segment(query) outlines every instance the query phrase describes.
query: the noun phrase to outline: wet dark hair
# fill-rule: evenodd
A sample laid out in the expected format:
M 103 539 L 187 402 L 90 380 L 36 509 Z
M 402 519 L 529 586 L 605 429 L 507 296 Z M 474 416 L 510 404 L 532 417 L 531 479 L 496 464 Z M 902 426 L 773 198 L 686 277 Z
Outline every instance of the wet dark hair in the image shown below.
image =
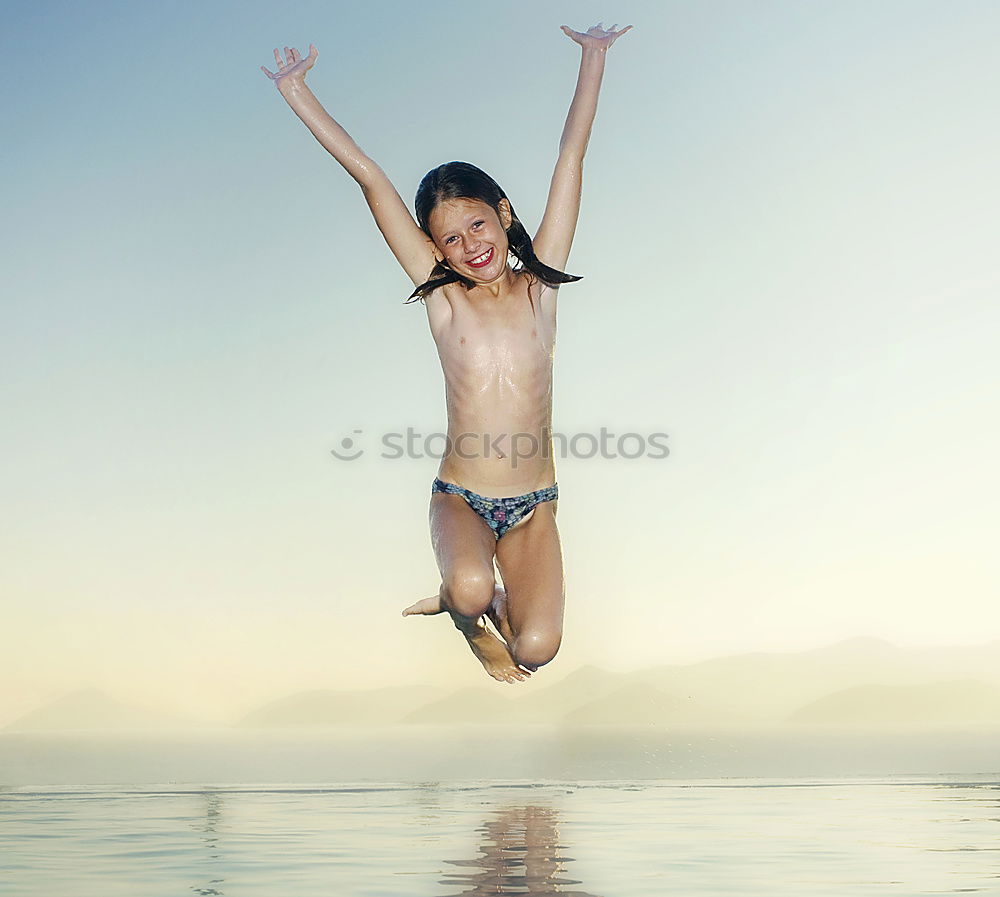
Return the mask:
M 429 218 L 432 211 L 441 202 L 453 199 L 479 200 L 491 206 L 500 218 L 500 201 L 508 197 L 492 177 L 475 166 L 465 162 L 455 161 L 440 165 L 426 174 L 419 185 L 415 200 L 415 207 L 417 222 L 422 231 L 430 237 Z M 529 236 L 511 206 L 511 224 L 506 230 L 510 252 L 521 262 L 521 267 L 549 286 L 554 288 L 563 283 L 578 281 L 581 277 L 564 273 L 544 264 L 536 256 Z M 446 262 L 439 262 L 432 271 L 429 279 L 416 288 L 404 304 L 423 299 L 435 289 L 449 283 L 460 282 L 469 290 L 476 284 L 452 269 Z

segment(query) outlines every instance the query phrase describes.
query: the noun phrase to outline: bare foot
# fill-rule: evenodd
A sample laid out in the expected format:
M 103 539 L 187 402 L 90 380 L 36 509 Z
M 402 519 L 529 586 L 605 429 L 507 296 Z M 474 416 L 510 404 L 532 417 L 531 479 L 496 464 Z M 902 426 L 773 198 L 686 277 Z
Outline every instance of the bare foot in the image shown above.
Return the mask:
M 441 603 L 440 594 L 435 595 L 419 600 L 402 611 L 403 616 L 418 614 L 432 615 L 441 613 L 444 609 Z
M 530 675 L 530 671 L 518 666 L 511 655 L 507 645 L 493 634 L 480 619 L 465 618 L 452 614 L 453 620 L 468 642 L 473 652 L 490 676 L 499 681 L 513 682 L 526 680 Z M 502 587 L 497 587 L 488 612 L 489 618 L 504 638 L 509 640 L 510 632 L 506 614 L 506 595 Z M 402 611 L 402 615 L 435 615 L 445 611 L 439 593 L 419 600 Z
M 486 613 L 488 617 L 509 647 L 512 643 L 513 635 L 509 624 L 507 612 L 507 597 L 504 587 L 496 585 L 493 599 Z
M 524 681 L 531 674 L 517 665 L 511 656 L 507 646 L 480 622 L 474 629 L 468 632 L 462 630 L 473 652 L 483 665 L 487 673 L 496 680 L 509 682 Z

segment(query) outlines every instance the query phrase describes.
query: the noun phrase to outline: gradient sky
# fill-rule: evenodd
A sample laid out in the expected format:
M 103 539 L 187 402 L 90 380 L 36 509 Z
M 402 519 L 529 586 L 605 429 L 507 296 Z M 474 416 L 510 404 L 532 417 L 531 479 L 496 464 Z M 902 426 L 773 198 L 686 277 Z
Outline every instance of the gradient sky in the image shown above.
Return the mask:
M 554 423 L 560 433 L 668 433 L 668 459 L 558 459 L 559 513 L 567 580 L 566 641 L 547 681 L 585 662 L 622 670 L 746 650 L 798 650 L 861 634 L 905 644 L 968 644 L 1000 637 L 996 543 L 1000 294 L 1000 74 L 995 63 L 1000 6 L 991 2 L 631 2 L 615 8 L 588 3 L 251 3 L 8 3 L 0 41 L 8 67 L 3 103 L 0 363 L 3 406 L 0 723 L 76 687 L 99 686 L 122 698 L 218 717 L 300 688 L 380 686 L 413 681 L 485 686 L 486 678 L 445 618 L 402 620 L 399 609 L 438 588 L 426 514 L 437 458 L 380 459 L 381 433 L 445 430 L 443 379 L 422 306 L 401 304 L 413 287 L 384 244 L 354 183 L 311 137 L 261 71 L 276 44 L 320 49 L 308 83 L 326 107 L 387 172 L 408 204 L 423 173 L 449 159 L 471 160 L 497 177 L 531 232 L 538 226 L 580 55 L 558 25 L 635 24 L 611 51 L 587 162 L 581 220 L 568 270 L 585 278 L 561 290 Z M 356 462 L 336 461 L 329 452 L 352 434 L 367 452 Z

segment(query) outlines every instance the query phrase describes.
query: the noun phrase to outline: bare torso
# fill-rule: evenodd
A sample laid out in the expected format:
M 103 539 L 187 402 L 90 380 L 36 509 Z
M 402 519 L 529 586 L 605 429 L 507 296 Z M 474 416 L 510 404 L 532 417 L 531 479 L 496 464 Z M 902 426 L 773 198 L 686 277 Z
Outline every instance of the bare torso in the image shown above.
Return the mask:
M 551 435 L 552 407 L 552 384 L 556 323 L 556 293 L 525 273 L 511 273 L 511 289 L 496 297 L 478 288 L 468 291 L 459 283 L 448 284 L 427 297 L 428 315 L 445 379 L 449 439 L 437 473 L 440 478 L 489 497 L 515 496 L 553 485 L 556 480 Z

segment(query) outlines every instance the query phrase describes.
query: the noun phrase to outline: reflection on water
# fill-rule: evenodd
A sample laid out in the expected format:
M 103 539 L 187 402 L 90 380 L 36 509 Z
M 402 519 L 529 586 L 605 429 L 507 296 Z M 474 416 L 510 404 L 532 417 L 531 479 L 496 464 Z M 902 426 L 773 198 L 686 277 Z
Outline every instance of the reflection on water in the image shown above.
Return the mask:
M 600 897 L 596 894 L 574 887 L 581 882 L 566 875 L 566 864 L 573 862 L 559 836 L 559 815 L 553 807 L 537 804 L 509 806 L 492 811 L 476 830 L 480 841 L 479 856 L 471 859 L 444 860 L 446 865 L 459 867 L 461 871 L 446 873 L 440 884 L 461 890 L 448 892 L 455 897 L 467 895 L 543 895 L 560 894 L 566 897 Z M 197 794 L 203 805 L 203 815 L 191 821 L 190 828 L 199 834 L 209 875 L 222 875 L 217 870 L 225 863 L 224 842 L 219 830 L 223 825 L 224 795 L 218 791 L 204 790 Z M 221 877 L 202 877 L 189 888 L 192 892 L 203 897 L 223 897 L 226 880 Z M 440 787 L 430 786 L 417 793 L 426 812 L 440 793 Z M 425 825 L 436 817 L 430 814 L 422 820 Z
M 563 875 L 564 865 L 572 861 L 572 857 L 566 855 L 567 848 L 559 843 L 558 815 L 551 807 L 530 805 L 506 807 L 491 814 L 477 830 L 481 835 L 480 856 L 474 859 L 447 861 L 452 865 L 469 869 L 447 875 L 441 884 L 463 887 L 456 895 L 495 895 L 499 894 L 542 895 L 557 893 L 575 897 L 598 897 L 592 893 L 572 887 L 581 883 Z
M 223 801 L 220 794 L 212 791 L 204 791 L 203 796 L 205 803 L 205 815 L 201 823 L 191 826 L 202 833 L 202 839 L 208 860 L 217 862 L 220 858 L 220 841 L 217 829 L 222 815 Z M 212 878 L 203 886 L 194 885 L 191 889 L 194 893 L 206 897 L 220 897 L 225 894 L 220 888 L 224 882 L 224 878 Z
M 559 895 L 565 897 L 661 897 L 665 893 L 697 897 L 869 897 L 964 892 L 999 893 L 1000 782 L 987 775 L 922 779 L 793 781 L 723 780 L 668 782 L 426 784 L 190 786 L 39 788 L 0 788 L 0 895 L 22 897 L 196 894 L 217 897 L 332 897 L 461 897 L 465 895 Z

